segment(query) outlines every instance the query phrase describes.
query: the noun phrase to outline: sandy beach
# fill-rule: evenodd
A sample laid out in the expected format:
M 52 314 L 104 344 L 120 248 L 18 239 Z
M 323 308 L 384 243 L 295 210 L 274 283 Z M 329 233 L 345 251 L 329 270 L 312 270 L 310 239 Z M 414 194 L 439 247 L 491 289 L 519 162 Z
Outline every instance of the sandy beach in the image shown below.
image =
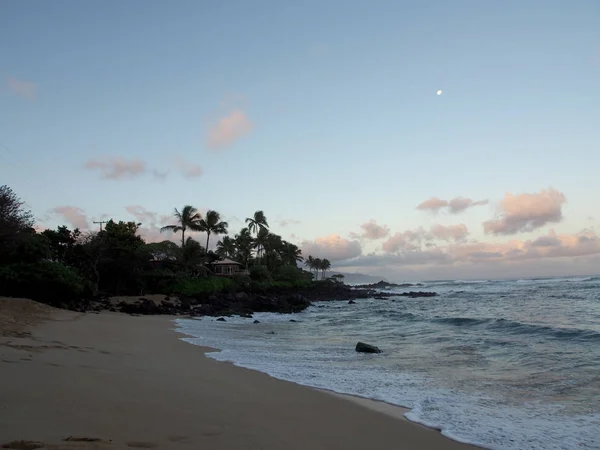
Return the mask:
M 401 409 L 373 402 L 354 400 L 275 379 L 263 374 L 206 358 L 203 354 L 206 349 L 183 342 L 175 332 L 172 318 L 164 316 L 134 317 L 119 313 L 83 314 L 54 309 L 28 300 L 0 299 L 0 446 L 14 442 L 7 448 L 88 449 L 149 448 L 172 449 L 260 449 L 264 450 L 373 449 L 466 449 L 475 447 L 454 442 L 437 432 L 401 419 Z

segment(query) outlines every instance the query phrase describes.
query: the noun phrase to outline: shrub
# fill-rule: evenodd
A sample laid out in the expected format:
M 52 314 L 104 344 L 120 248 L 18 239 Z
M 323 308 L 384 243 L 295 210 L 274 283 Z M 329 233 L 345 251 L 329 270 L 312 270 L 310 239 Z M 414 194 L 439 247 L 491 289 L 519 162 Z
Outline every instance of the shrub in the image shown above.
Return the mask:
M 257 265 L 250 268 L 250 277 L 252 281 L 261 282 L 271 282 L 271 276 L 269 272 L 267 267 L 263 265 Z
M 172 291 L 173 293 L 192 297 L 200 295 L 214 294 L 221 292 L 234 291 L 236 286 L 233 280 L 225 277 L 220 277 L 212 276 L 210 277 L 186 278 L 177 281 L 173 286 Z
M 285 288 L 287 287 L 292 288 L 299 288 L 308 286 L 311 282 L 311 278 L 306 276 L 305 272 L 293 266 L 288 265 L 277 268 L 273 273 L 273 278 L 275 281 L 273 284 L 274 287 Z
M 0 294 L 29 298 L 54 305 L 76 301 L 91 294 L 91 289 L 88 281 L 79 276 L 75 271 L 60 263 L 47 261 L 42 261 L 35 263 L 21 263 L 0 267 Z

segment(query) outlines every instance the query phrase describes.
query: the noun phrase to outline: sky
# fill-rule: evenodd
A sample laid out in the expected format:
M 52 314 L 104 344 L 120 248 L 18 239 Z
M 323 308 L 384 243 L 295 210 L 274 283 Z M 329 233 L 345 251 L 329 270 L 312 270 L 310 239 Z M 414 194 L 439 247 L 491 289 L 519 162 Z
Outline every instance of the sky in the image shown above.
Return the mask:
M 235 235 L 255 210 L 264 210 L 272 231 L 301 247 L 305 256 L 327 257 L 335 270 L 385 276 L 389 280 L 464 279 L 600 274 L 600 4 L 597 0 L 415 1 L 236 1 L 154 0 L 60 1 L 3 0 L 0 11 L 0 183 L 9 185 L 36 214 L 38 228 L 53 228 L 61 224 L 93 231 L 98 220 L 138 220 L 144 238 L 154 241 L 172 237 L 158 231 L 171 221 L 172 210 L 188 204 L 219 211 Z

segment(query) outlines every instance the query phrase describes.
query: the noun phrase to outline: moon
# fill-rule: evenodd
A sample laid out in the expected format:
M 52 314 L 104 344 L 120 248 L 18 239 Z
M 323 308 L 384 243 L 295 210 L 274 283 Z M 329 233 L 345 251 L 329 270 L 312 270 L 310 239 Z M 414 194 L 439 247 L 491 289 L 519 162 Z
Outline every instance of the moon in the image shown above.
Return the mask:
M 438 96 L 442 95 L 443 93 L 442 89 L 438 89 L 436 92 Z

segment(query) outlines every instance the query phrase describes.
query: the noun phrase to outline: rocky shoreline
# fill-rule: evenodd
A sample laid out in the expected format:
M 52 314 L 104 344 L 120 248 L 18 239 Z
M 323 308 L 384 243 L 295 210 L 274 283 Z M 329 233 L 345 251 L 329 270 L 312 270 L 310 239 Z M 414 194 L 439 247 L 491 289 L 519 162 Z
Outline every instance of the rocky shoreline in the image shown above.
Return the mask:
M 354 301 L 360 299 L 374 298 L 382 300 L 397 296 L 418 297 L 428 297 L 438 295 L 433 292 L 382 293 L 370 288 L 359 288 L 338 284 L 312 286 L 308 288 L 291 290 L 271 290 L 266 293 L 224 293 L 195 297 L 144 296 L 134 297 L 109 297 L 90 300 L 73 304 L 61 304 L 56 306 L 81 312 L 95 312 L 104 311 L 121 312 L 130 314 L 149 315 L 161 314 L 166 315 L 208 316 L 225 316 L 240 315 L 244 317 L 251 317 L 254 312 L 297 313 L 307 309 L 313 302 L 322 301 Z

